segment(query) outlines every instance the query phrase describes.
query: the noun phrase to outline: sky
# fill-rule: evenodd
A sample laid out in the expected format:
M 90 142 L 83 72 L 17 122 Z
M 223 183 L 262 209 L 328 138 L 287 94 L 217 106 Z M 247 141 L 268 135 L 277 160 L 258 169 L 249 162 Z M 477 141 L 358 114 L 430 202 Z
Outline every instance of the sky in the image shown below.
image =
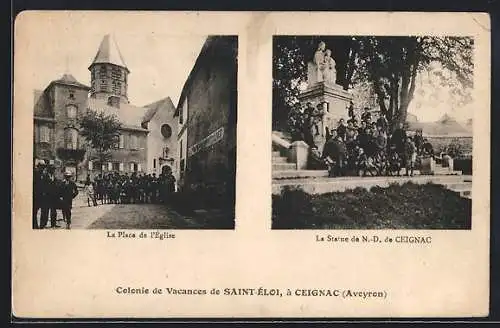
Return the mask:
M 90 72 L 88 68 L 96 54 L 104 34 L 111 34 L 115 39 L 126 64 L 130 70 L 128 92 L 130 103 L 139 106 L 143 106 L 169 96 L 176 106 L 183 86 L 192 68 L 206 38 L 206 35 L 180 34 L 169 34 L 169 25 L 167 21 L 162 21 L 152 17 L 148 24 L 135 24 L 130 20 L 114 18 L 109 15 L 99 15 L 66 14 L 44 19 L 43 24 L 30 23 L 23 26 L 23 32 L 27 31 L 28 41 L 23 47 L 23 68 L 30 69 L 29 90 L 43 89 L 53 80 L 60 78 L 65 72 L 69 72 L 80 82 L 90 86 Z

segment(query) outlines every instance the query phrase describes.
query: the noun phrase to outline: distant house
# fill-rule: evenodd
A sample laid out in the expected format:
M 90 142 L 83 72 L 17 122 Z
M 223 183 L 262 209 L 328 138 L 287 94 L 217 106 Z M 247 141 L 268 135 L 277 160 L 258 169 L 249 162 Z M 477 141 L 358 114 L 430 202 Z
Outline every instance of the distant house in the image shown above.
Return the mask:
M 409 121 L 407 119 L 408 130 L 413 131 L 422 130 L 423 135 L 434 136 L 441 136 L 472 137 L 471 129 L 468 128 L 450 116 L 446 114 L 437 121 L 433 122 L 418 122 L 417 120 Z
M 178 170 L 181 189 L 198 189 L 213 186 L 221 187 L 225 192 L 234 193 L 236 165 L 237 78 L 237 36 L 210 36 L 206 40 L 196 61 L 183 87 L 175 113 L 178 123 L 177 130 Z
M 447 149 L 452 144 L 460 144 L 462 152 L 472 154 L 473 139 L 472 128 L 472 120 L 470 120 L 466 123 L 462 124 L 452 117 L 446 114 L 437 121 L 429 122 L 407 121 L 409 131 L 414 132 L 418 130 L 421 130 L 424 137 L 428 139 L 433 146 L 435 153 L 439 154 Z

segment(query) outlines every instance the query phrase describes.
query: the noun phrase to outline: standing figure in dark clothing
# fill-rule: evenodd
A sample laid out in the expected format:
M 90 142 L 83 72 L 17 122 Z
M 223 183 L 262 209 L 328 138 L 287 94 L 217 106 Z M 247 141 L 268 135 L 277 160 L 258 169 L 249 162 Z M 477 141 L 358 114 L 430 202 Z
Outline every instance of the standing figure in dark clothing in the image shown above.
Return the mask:
M 432 144 L 427 140 L 429 139 L 425 139 L 423 140 L 422 149 L 422 155 L 424 156 L 428 156 L 433 158 L 434 156 L 434 152 Z
M 304 113 L 304 119 L 302 129 L 302 134 L 304 138 L 304 141 L 308 144 L 310 148 L 317 148 L 317 147 L 314 142 L 314 138 L 312 132 L 312 119 L 308 112 L 306 110 Z
M 350 119 L 353 119 L 354 117 L 354 106 L 352 101 L 351 100 L 348 108 L 348 115 Z
M 387 132 L 388 128 L 388 122 L 384 114 L 381 114 L 379 118 L 377 119 L 376 123 L 376 127 L 378 130 L 379 126 L 382 130 L 382 131 Z
M 391 139 L 391 145 L 393 145 L 395 150 L 398 154 L 403 163 L 406 163 L 405 145 L 407 138 L 406 132 L 404 129 L 403 123 L 399 123 L 397 128 L 393 131 Z
M 67 170 L 64 174 L 64 180 L 61 184 L 60 191 L 60 198 L 63 216 L 66 223 L 66 229 L 71 229 L 71 220 L 72 202 L 74 198 L 79 194 L 78 189 L 75 183 L 71 179 L 73 174 Z
M 50 216 L 51 228 L 59 227 L 57 224 L 57 209 L 59 204 L 59 200 L 58 196 L 59 192 L 59 182 L 55 176 L 55 169 L 52 165 L 47 168 L 47 173 L 41 181 L 42 185 L 41 187 L 43 190 L 43 202 L 41 212 L 41 217 L 40 228 L 43 229 L 46 227 L 48 220 L 49 212 L 50 210 Z
M 361 115 L 361 120 L 365 122 L 367 123 L 365 124 L 371 124 L 371 113 L 368 107 L 366 107 L 365 106 L 364 111 Z
M 338 126 L 336 130 L 337 130 L 337 134 L 344 142 L 346 135 L 347 127 L 344 122 L 344 120 L 342 117 L 339 121 L 339 122 Z
M 415 143 L 417 154 L 422 154 L 422 148 L 424 140 L 423 136 L 422 131 L 420 128 L 419 130 L 417 130 L 413 138 L 413 142 Z
M 329 168 L 329 176 L 344 176 L 344 164 L 346 157 L 347 150 L 345 144 L 339 135 L 335 135 L 327 142 L 325 143 L 322 156 L 326 163 Z
M 38 229 L 39 227 L 37 219 L 38 210 L 42 208 L 44 201 L 45 203 L 44 194 L 45 192 L 43 186 L 43 181 L 45 174 L 45 166 L 39 163 L 33 172 L 33 201 L 32 224 L 32 229 Z

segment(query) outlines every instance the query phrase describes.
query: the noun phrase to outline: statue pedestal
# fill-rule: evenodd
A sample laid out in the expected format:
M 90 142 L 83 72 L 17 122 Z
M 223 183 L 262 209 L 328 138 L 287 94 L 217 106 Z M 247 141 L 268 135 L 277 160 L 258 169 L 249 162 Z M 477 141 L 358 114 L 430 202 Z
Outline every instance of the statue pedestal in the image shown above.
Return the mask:
M 310 101 L 315 108 L 319 104 L 323 104 L 324 114 L 323 120 L 320 126 L 320 136 L 314 136 L 314 141 L 321 153 L 326 139 L 326 130 L 327 126 L 331 130 L 337 127 L 340 118 L 348 119 L 348 108 L 353 96 L 339 85 L 326 83 L 322 81 L 311 84 L 303 91 L 299 94 L 298 99 L 305 108 L 306 103 Z
M 298 170 L 302 170 L 307 169 L 308 158 L 309 146 L 303 141 L 296 141 L 291 144 L 289 151 L 288 158 L 289 163 L 290 162 L 296 164 L 296 169 Z

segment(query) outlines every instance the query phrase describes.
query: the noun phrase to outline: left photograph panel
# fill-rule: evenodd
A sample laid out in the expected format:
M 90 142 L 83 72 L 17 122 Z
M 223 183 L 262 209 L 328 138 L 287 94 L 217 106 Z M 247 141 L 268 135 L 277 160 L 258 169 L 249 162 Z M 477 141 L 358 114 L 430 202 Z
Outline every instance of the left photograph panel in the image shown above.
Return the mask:
M 56 38 L 49 34 L 34 43 L 30 50 L 36 52 L 28 66 L 42 68 L 33 72 L 33 202 L 32 229 L 234 229 L 235 210 L 236 136 L 237 112 L 237 62 L 238 36 L 180 36 L 132 31 L 109 31 L 108 27 L 94 27 L 92 33 Z

